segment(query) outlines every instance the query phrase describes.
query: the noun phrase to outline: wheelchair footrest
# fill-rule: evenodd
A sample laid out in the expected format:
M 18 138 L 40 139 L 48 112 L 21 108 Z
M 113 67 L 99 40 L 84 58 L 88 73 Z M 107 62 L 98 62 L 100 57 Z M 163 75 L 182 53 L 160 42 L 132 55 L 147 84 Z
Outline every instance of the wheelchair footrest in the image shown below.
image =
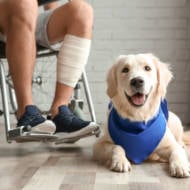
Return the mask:
M 74 143 L 80 139 L 86 137 L 92 136 L 95 135 L 96 137 L 100 137 L 99 136 L 101 132 L 100 127 L 95 128 L 94 130 L 84 134 L 82 134 L 76 137 L 64 138 L 59 138 L 55 140 L 55 144 L 70 143 Z
M 50 142 L 48 141 L 52 142 L 56 140 L 57 138 L 57 136 L 50 133 L 45 133 L 34 131 L 36 132 L 32 131 L 27 131 L 23 128 L 25 127 L 17 127 L 19 128 L 12 129 L 8 131 L 8 141 L 25 142 L 39 141 L 46 142 Z

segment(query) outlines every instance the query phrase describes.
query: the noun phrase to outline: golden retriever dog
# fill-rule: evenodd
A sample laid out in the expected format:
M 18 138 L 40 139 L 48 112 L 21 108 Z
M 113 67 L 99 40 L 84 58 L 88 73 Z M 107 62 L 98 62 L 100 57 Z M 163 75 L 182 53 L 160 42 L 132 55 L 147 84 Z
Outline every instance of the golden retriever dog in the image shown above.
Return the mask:
M 131 163 L 139 164 L 146 160 L 160 161 L 169 162 L 169 171 L 171 176 L 183 178 L 184 177 L 190 177 L 190 166 L 184 147 L 183 128 L 180 119 L 173 113 L 167 110 L 167 103 L 165 98 L 167 87 L 172 78 L 172 74 L 168 65 L 162 62 L 155 56 L 151 54 L 138 54 L 134 55 L 122 55 L 118 57 L 115 64 L 110 69 L 107 76 L 107 93 L 110 99 L 107 123 L 105 127 L 105 134 L 97 140 L 93 148 L 93 155 L 95 159 L 107 165 L 112 170 L 118 172 L 127 172 L 131 170 Z

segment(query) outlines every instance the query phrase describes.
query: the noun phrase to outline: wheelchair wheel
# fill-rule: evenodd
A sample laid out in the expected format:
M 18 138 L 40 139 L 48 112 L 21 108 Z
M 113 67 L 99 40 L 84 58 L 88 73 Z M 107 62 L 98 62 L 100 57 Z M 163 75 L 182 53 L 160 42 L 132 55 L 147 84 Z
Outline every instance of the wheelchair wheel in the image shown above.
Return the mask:
M 56 80 L 56 62 L 57 58 L 56 55 L 50 55 L 52 56 L 47 56 L 37 57 L 36 62 L 33 78 L 33 92 L 34 102 L 38 107 L 40 110 L 42 114 L 48 114 L 52 101 L 54 97 L 55 88 Z
M 35 67 L 32 84 L 33 86 L 32 90 L 33 94 L 34 104 L 37 105 L 40 110 L 42 114 L 47 115 L 49 114 L 49 110 L 51 106 L 55 91 L 56 79 L 56 71 L 57 57 L 57 53 L 47 49 L 42 49 L 37 55 Z M 74 113 L 76 115 L 80 118 L 84 120 L 89 120 L 94 121 L 96 122 L 94 110 L 92 106 L 92 105 L 91 96 L 89 92 L 89 88 L 87 84 L 88 83 L 85 71 L 75 88 L 74 93 L 69 106 Z M 10 102 L 12 108 L 11 112 L 15 114 L 17 110 L 17 103 L 15 94 L 11 78 L 8 74 L 6 77 L 6 81 L 8 86 Z M 83 85 L 80 84 L 82 83 Z

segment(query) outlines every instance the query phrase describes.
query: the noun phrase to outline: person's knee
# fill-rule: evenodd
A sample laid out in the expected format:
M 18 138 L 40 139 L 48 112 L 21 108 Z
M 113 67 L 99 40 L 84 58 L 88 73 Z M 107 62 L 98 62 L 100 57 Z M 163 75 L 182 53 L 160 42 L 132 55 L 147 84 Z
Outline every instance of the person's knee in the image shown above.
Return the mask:
M 72 17 L 72 21 L 71 22 L 77 23 L 82 28 L 85 30 L 91 29 L 93 25 L 93 9 L 90 4 L 86 3 L 85 1 L 79 0 L 77 1 L 72 1 L 72 3 L 70 3 L 70 9 Z
M 34 31 L 35 29 L 36 22 L 38 10 L 37 1 L 33 0 L 34 1 L 22 0 L 18 0 L 20 1 L 18 4 L 17 0 L 13 1 L 9 1 L 8 7 L 7 20 L 6 29 L 8 29 L 11 27 L 25 27 L 30 31 Z

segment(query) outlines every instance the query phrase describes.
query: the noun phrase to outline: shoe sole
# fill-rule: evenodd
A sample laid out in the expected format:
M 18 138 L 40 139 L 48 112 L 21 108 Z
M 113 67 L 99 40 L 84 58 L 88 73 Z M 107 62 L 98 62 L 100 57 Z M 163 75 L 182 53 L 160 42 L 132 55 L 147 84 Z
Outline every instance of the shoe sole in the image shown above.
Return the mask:
M 49 120 L 45 120 L 44 122 L 37 125 L 31 128 L 32 133 L 33 132 L 37 132 L 49 134 L 54 134 L 56 129 L 56 128 L 55 124 L 51 121 Z
M 69 141 L 74 142 L 76 141 L 75 139 L 79 140 L 80 138 L 93 135 L 95 131 L 98 131 L 99 127 L 100 126 L 95 123 L 96 122 L 91 122 L 89 125 L 77 131 L 68 133 L 60 132 L 61 133 L 56 133 L 56 136 L 59 138 L 56 140 L 56 144 L 64 142 L 62 143 L 65 143 L 66 141 L 71 142 Z

